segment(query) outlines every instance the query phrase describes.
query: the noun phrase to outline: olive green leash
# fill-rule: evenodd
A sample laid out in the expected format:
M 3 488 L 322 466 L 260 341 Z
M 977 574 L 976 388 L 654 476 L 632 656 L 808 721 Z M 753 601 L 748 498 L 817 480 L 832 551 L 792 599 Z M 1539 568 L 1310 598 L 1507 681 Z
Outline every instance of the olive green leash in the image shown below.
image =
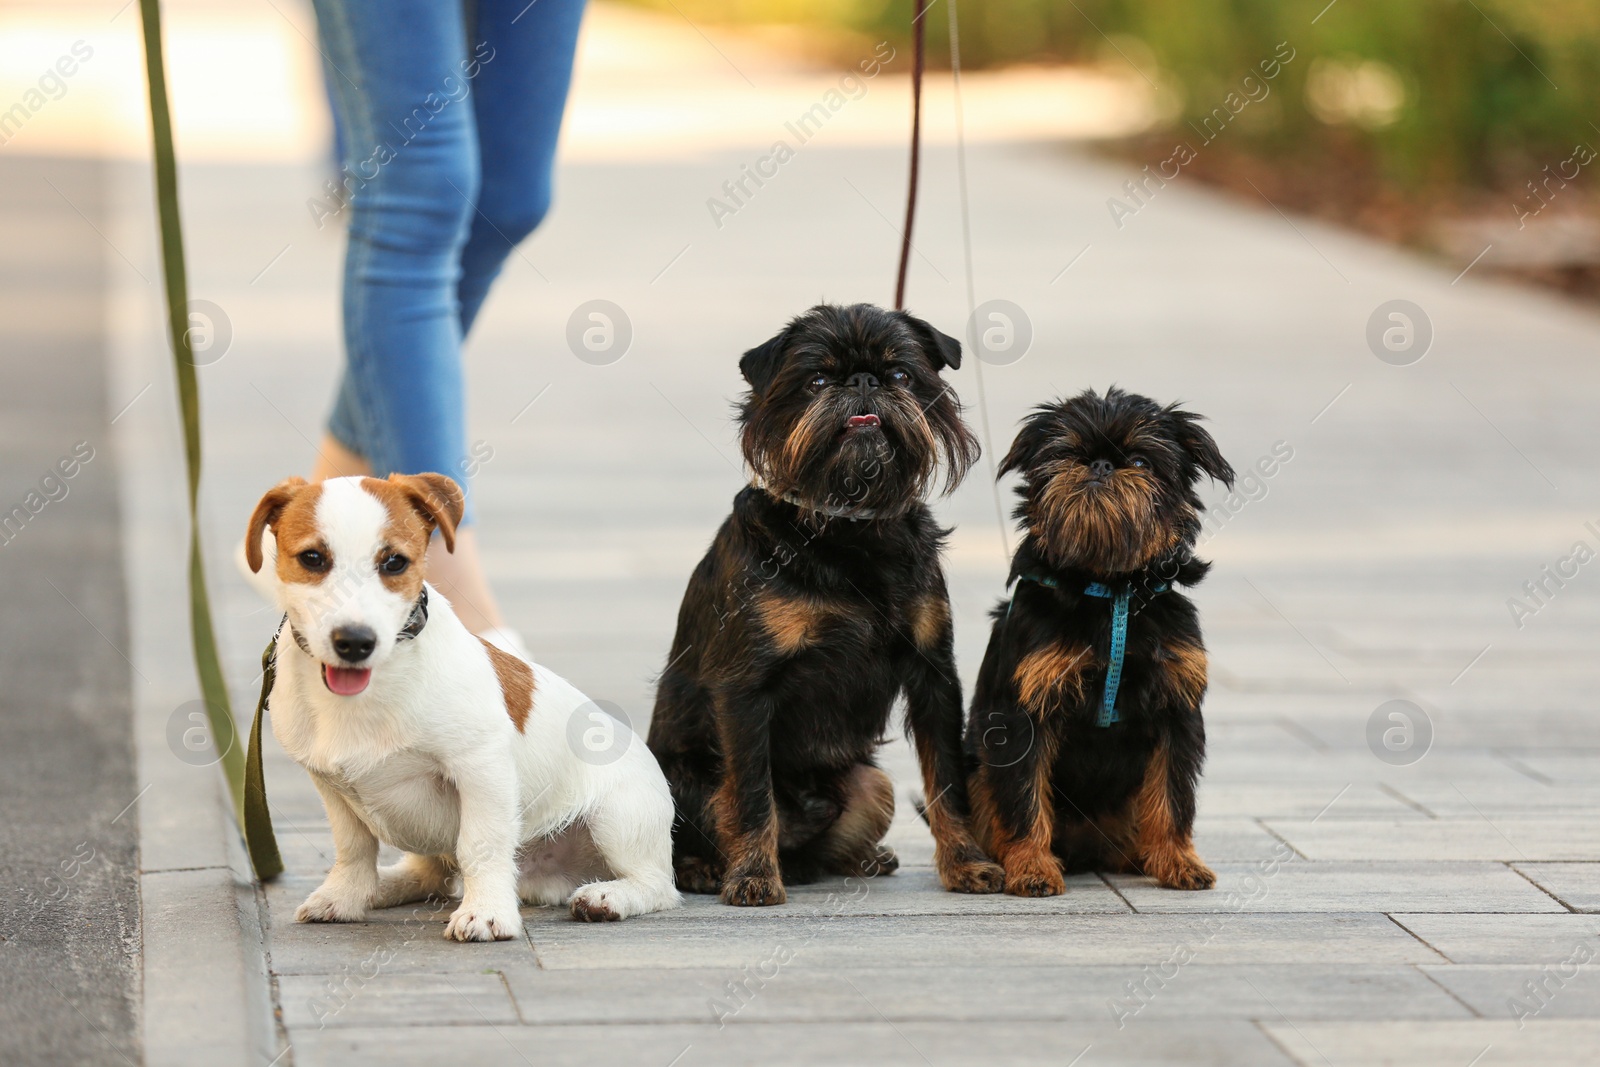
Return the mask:
M 206 585 L 201 546 L 198 505 L 201 471 L 201 437 L 198 387 L 189 324 L 186 273 L 179 211 L 175 154 L 163 58 L 159 0 L 140 0 L 152 129 L 158 213 L 169 331 L 172 341 L 184 429 L 190 526 L 189 583 L 192 644 L 197 672 L 213 739 L 236 737 L 230 699 L 219 658 Z M 249 738 L 248 753 L 241 753 L 237 744 L 229 744 L 220 761 L 256 878 L 266 882 L 284 869 L 274 837 L 265 795 L 260 750 L 262 716 L 273 674 L 265 656 L 263 686 Z

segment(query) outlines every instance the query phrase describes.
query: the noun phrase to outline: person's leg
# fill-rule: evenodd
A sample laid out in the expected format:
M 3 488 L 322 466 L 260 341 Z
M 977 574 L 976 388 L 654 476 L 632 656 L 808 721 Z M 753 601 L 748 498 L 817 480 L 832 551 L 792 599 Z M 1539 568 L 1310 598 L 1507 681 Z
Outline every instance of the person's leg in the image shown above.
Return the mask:
M 325 433 L 318 447 L 318 455 L 312 470 L 311 481 L 316 482 L 339 477 L 372 475 L 372 468 L 366 459 L 343 445 L 339 439 L 330 433 Z
M 469 98 L 477 123 L 481 181 L 467 242 L 462 251 L 458 297 L 461 335 L 465 337 L 506 257 L 542 220 L 551 200 L 551 174 L 584 0 L 475 0 L 470 21 L 469 51 L 478 62 Z M 483 608 L 484 630 L 501 626 L 481 565 L 477 542 L 469 529 L 465 539 L 458 534 L 456 553 L 430 560 L 429 577 L 453 599 Z
M 459 476 L 466 451 L 459 303 L 460 251 L 466 239 L 479 177 L 475 121 L 468 99 L 473 76 L 483 73 L 468 54 L 460 6 L 429 0 L 389 0 L 381 5 L 352 0 L 315 0 L 345 140 L 351 199 L 344 287 L 346 370 L 316 474 L 362 473 L 360 459 L 372 474 L 438 472 Z M 430 553 L 429 574 L 471 630 L 480 631 L 501 625 L 498 610 L 482 574 L 475 536 L 468 530 L 458 534 L 455 554 Z
M 472 41 L 485 58 L 471 91 L 479 138 L 481 185 L 467 243 L 462 251 L 459 294 L 461 333 L 468 333 L 497 274 L 517 243 L 529 235 L 543 219 L 551 202 L 552 172 L 559 131 L 565 105 L 584 0 L 477 0 Z

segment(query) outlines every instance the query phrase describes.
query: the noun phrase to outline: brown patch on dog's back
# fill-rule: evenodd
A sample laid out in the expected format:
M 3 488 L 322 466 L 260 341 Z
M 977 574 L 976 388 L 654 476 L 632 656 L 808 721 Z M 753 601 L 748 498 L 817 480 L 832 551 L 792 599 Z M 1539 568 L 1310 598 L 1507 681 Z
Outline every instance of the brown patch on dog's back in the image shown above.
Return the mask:
M 1086 647 L 1069 647 L 1061 645 L 1050 645 L 1027 654 L 1020 660 L 1014 673 L 1020 703 L 1035 711 L 1045 710 L 1050 697 L 1068 690 L 1081 694 L 1084 675 L 1093 662 L 1092 651 Z
M 480 637 L 480 641 L 483 645 L 497 674 L 507 713 L 519 733 L 523 733 L 526 721 L 532 707 L 534 691 L 534 677 L 532 669 L 526 662 L 498 648 Z

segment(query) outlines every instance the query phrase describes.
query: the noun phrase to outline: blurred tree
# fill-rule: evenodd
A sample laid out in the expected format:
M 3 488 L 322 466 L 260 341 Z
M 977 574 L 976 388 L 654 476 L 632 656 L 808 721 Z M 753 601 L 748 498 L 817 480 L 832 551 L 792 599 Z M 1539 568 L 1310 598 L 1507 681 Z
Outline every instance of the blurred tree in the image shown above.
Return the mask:
M 1600 96 L 1600 0 L 1334 0 L 1125 0 L 967 0 L 962 5 L 962 63 L 969 68 L 1046 60 L 1130 65 L 1171 92 L 1180 105 L 1177 129 L 1200 122 L 1286 41 L 1295 55 L 1270 86 L 1277 103 L 1259 108 L 1227 132 L 1230 147 L 1294 153 L 1304 162 L 1322 155 L 1367 158 L 1383 179 L 1413 192 L 1462 186 L 1519 185 L 1546 164 L 1567 158 L 1579 141 L 1600 147 L 1594 103 Z M 911 0 L 634 0 L 699 22 L 801 25 L 832 41 L 841 61 L 864 44 L 887 38 L 901 48 L 908 42 Z M 927 20 L 932 63 L 948 63 L 947 19 L 936 4 Z

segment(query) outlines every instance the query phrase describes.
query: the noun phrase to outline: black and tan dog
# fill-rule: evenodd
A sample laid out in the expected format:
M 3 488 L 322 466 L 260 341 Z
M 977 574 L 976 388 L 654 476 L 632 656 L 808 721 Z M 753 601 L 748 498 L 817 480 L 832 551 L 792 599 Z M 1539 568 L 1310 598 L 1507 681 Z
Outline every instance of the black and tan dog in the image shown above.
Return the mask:
M 873 874 L 895 870 L 894 852 L 881 843 L 895 808 L 891 781 L 874 761 L 898 696 L 907 698 L 907 724 L 921 763 L 939 874 L 947 889 L 971 892 L 998 892 L 1002 872 L 980 852 L 969 829 L 963 757 L 961 691 L 954 665 L 950 613 L 940 556 L 944 535 L 922 500 L 943 467 L 946 492 L 956 485 L 977 456 L 978 446 L 939 371 L 960 364 L 960 344 L 915 317 L 866 305 L 812 308 L 739 362 L 751 390 L 741 408 L 742 451 L 758 482 L 743 490 L 687 587 L 667 668 L 660 680 L 648 741 L 668 778 L 678 810 L 673 849 L 678 886 L 738 905 L 774 905 L 787 899 L 784 883 L 808 882 L 826 873 Z
M 1208 889 L 1216 879 L 1191 845 L 1195 790 L 1206 743 L 1200 705 L 1207 686 L 1207 661 L 1196 609 L 1176 588 L 1202 580 L 1210 565 L 1192 557 L 1201 503 L 1194 488 L 1202 473 L 1232 486 L 1233 471 L 1194 414 L 1113 388 L 1037 408 L 1025 422 L 1000 470 L 1022 473 L 1020 517 L 1026 530 L 1011 567 L 1012 597 L 996 607 L 990 641 L 975 689 L 967 732 L 974 825 L 980 843 L 1005 866 L 1006 892 L 1024 896 L 1054 895 L 1064 891 L 1063 871 L 1102 870 L 1149 874 L 1172 889 Z

